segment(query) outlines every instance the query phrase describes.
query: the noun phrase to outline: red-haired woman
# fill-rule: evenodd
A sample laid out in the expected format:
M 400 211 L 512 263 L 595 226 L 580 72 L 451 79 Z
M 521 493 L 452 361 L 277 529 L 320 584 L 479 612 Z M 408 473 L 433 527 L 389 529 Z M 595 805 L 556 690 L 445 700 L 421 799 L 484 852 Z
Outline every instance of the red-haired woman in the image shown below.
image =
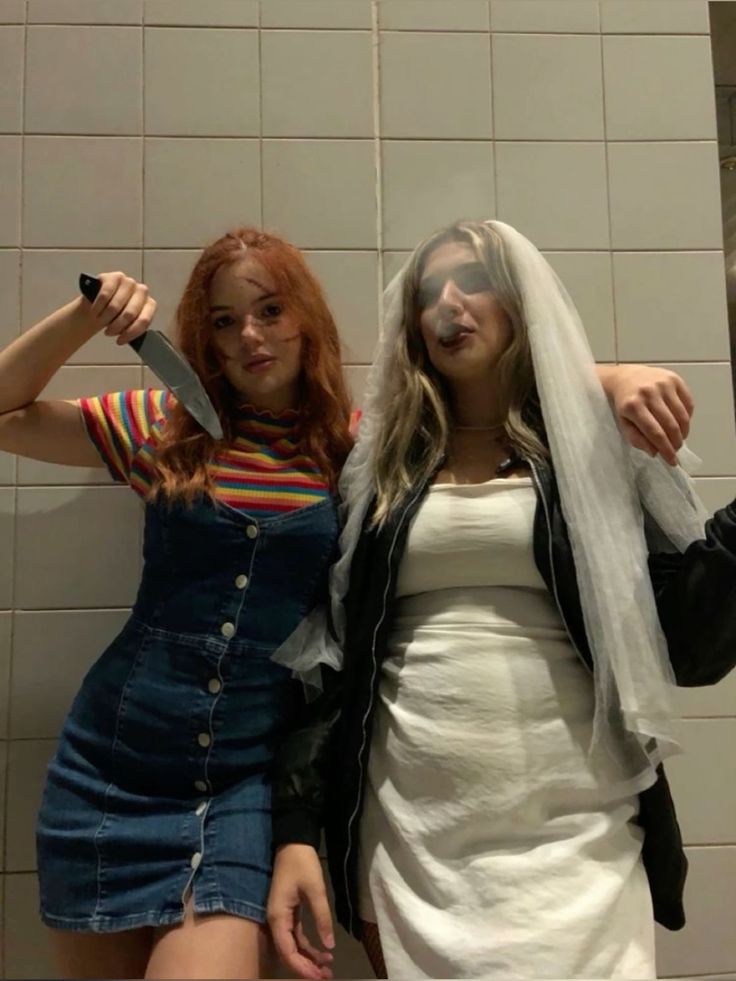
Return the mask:
M 131 618 L 87 675 L 67 719 L 49 773 L 37 831 L 42 917 L 50 925 L 60 973 L 73 978 L 241 978 L 267 975 L 269 949 L 263 925 L 272 863 L 269 772 L 282 732 L 293 726 L 303 703 L 302 689 L 272 655 L 295 651 L 294 637 L 307 636 L 308 615 L 323 601 L 338 530 L 334 499 L 338 474 L 350 447 L 348 398 L 342 374 L 337 331 L 321 291 L 298 250 L 275 237 L 243 227 L 205 249 L 193 270 L 177 312 L 178 344 L 201 378 L 220 417 L 225 438 L 217 443 L 165 392 L 152 390 L 120 392 L 74 402 L 37 400 L 49 379 L 81 345 L 102 329 L 122 345 L 147 330 L 156 307 L 145 286 L 117 273 L 104 274 L 95 304 L 77 298 L 36 325 L 0 354 L 0 450 L 67 465 L 108 468 L 116 480 L 128 483 L 147 505 L 143 577 Z M 673 454 L 689 417 L 671 373 L 629 368 L 602 378 L 621 415 L 634 423 L 630 435 Z M 679 427 L 659 394 L 662 385 L 668 402 L 677 401 Z M 321 975 L 329 976 L 330 954 L 322 954 Z
M 102 329 L 122 344 L 146 331 L 156 306 L 146 287 L 118 273 L 104 274 L 95 304 L 77 298 L 26 333 L 0 355 L 0 449 L 52 462 L 108 469 L 147 502 L 143 576 L 131 618 L 87 675 L 71 709 L 49 772 L 37 832 L 42 917 L 51 930 L 59 971 L 73 978 L 256 978 L 267 972 L 268 947 L 264 923 L 271 867 L 269 766 L 282 729 L 292 722 L 302 690 L 271 656 L 321 599 L 338 529 L 333 490 L 350 445 L 349 409 L 335 324 L 319 287 L 298 250 L 275 237 L 242 228 L 203 250 L 177 311 L 178 342 L 203 381 L 220 418 L 226 438 L 215 443 L 166 391 L 121 391 L 74 402 L 35 400 L 50 378 L 81 345 Z

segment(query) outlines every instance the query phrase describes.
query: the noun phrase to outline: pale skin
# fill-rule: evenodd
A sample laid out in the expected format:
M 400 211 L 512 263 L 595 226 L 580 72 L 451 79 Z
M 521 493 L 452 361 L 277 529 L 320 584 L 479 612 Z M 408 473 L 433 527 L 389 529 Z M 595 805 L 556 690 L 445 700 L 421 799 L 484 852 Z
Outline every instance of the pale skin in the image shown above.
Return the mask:
M 79 467 L 100 468 L 104 465 L 86 433 L 77 406 L 71 402 L 39 398 L 49 381 L 77 350 L 97 333 L 104 332 L 114 343 L 125 344 L 149 328 L 157 307 L 146 286 L 119 272 L 101 273 L 102 287 L 93 305 L 78 296 L 24 333 L 0 353 L 0 450 L 34 459 Z M 189 904 L 181 925 L 158 929 L 147 928 L 110 934 L 89 934 L 52 931 L 52 942 L 60 975 L 72 978 L 233 978 L 268 976 L 272 951 L 264 928 L 254 922 L 223 914 L 196 916 Z M 247 403 L 276 412 L 297 404 L 301 366 L 302 341 L 298 324 L 285 307 L 267 270 L 252 256 L 216 273 L 210 293 L 210 320 L 226 377 Z M 687 431 L 692 404 L 687 393 L 679 413 L 664 412 L 662 407 L 671 405 L 683 383 L 675 374 L 641 366 L 599 367 L 600 377 L 618 414 L 630 425 L 629 439 L 671 460 Z M 305 977 L 330 977 L 331 953 L 312 946 L 295 917 L 293 896 L 286 896 L 274 891 L 274 927 L 281 932 L 290 967 Z M 279 850 L 276 863 L 304 866 L 294 880 L 316 913 L 323 947 L 333 947 L 331 919 L 319 859 L 309 846 L 291 845 Z
M 431 362 L 447 382 L 455 426 L 473 428 L 453 431 L 446 465 L 435 477 L 435 482 L 473 484 L 495 479 L 497 466 L 509 456 L 507 450 L 491 430 L 504 418 L 504 407 L 498 404 L 492 383 L 498 360 L 512 338 L 511 324 L 496 298 L 489 292 L 464 291 L 462 285 L 473 279 L 461 272 L 478 261 L 472 248 L 463 242 L 448 242 L 437 247 L 426 260 L 421 280 L 441 284 L 438 289 L 426 291 L 427 301 L 420 313 L 420 328 Z M 278 952 L 287 967 L 301 978 L 319 979 L 331 977 L 323 956 L 334 944 L 334 930 L 319 856 L 312 846 L 293 843 L 277 849 L 267 916 Z M 629 365 L 610 368 L 598 366 L 598 374 L 628 442 L 652 455 L 658 453 L 673 466 L 677 453 L 688 433 L 694 403 L 680 376 L 643 366 Z M 316 944 L 305 937 L 301 924 L 301 908 L 310 906 L 319 940 Z M 454 341 L 444 345 L 439 338 L 447 324 L 459 324 L 464 328 Z M 507 472 L 502 480 L 519 476 L 519 468 Z
M 103 467 L 102 461 L 86 434 L 78 407 L 71 402 L 38 399 L 44 387 L 70 356 L 96 333 L 102 332 L 121 345 L 148 330 L 157 307 L 146 286 L 118 272 L 101 274 L 102 287 L 94 304 L 77 297 L 26 332 L 0 354 L 0 450 L 50 462 L 83 467 Z M 253 978 L 273 976 L 274 964 L 273 948 L 266 926 L 229 914 L 195 915 L 190 901 L 181 925 L 102 934 L 50 931 L 52 947 L 60 976 L 71 978 Z M 243 399 L 257 407 L 277 412 L 297 404 L 302 344 L 299 326 L 281 302 L 269 273 L 251 256 L 215 274 L 211 292 L 211 325 L 227 378 Z

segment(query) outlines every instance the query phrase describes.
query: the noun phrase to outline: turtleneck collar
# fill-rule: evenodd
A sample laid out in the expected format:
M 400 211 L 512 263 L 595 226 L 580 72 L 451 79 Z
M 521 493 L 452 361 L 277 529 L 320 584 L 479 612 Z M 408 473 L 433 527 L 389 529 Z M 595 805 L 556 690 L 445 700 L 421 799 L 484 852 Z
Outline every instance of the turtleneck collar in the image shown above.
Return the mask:
M 300 412 L 296 409 L 288 409 L 278 412 L 265 409 L 260 409 L 247 402 L 238 407 L 235 421 L 238 434 L 267 441 L 277 440 L 294 435 L 298 427 L 300 419 Z

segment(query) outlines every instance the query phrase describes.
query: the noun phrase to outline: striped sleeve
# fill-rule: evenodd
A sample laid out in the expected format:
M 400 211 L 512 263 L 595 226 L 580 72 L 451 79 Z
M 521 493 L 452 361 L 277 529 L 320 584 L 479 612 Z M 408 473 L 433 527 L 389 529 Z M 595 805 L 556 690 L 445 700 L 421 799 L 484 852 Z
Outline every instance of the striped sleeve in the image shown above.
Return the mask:
M 168 393 L 164 390 L 145 389 L 121 391 L 77 400 L 88 435 L 114 479 L 125 483 L 129 482 L 132 463 L 139 450 L 150 437 L 153 426 L 165 416 Z

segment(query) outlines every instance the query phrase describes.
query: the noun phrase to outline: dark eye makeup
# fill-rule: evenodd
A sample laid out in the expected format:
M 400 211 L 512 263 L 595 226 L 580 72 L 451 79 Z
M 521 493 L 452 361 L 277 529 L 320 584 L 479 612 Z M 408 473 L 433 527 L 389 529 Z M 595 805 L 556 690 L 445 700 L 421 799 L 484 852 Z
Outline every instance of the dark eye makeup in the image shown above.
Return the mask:
M 417 299 L 420 309 L 426 309 L 435 305 L 438 301 L 447 283 L 452 280 L 461 293 L 472 295 L 484 292 L 492 292 L 492 285 L 486 269 L 479 263 L 468 263 L 446 272 L 423 277 L 420 283 Z

